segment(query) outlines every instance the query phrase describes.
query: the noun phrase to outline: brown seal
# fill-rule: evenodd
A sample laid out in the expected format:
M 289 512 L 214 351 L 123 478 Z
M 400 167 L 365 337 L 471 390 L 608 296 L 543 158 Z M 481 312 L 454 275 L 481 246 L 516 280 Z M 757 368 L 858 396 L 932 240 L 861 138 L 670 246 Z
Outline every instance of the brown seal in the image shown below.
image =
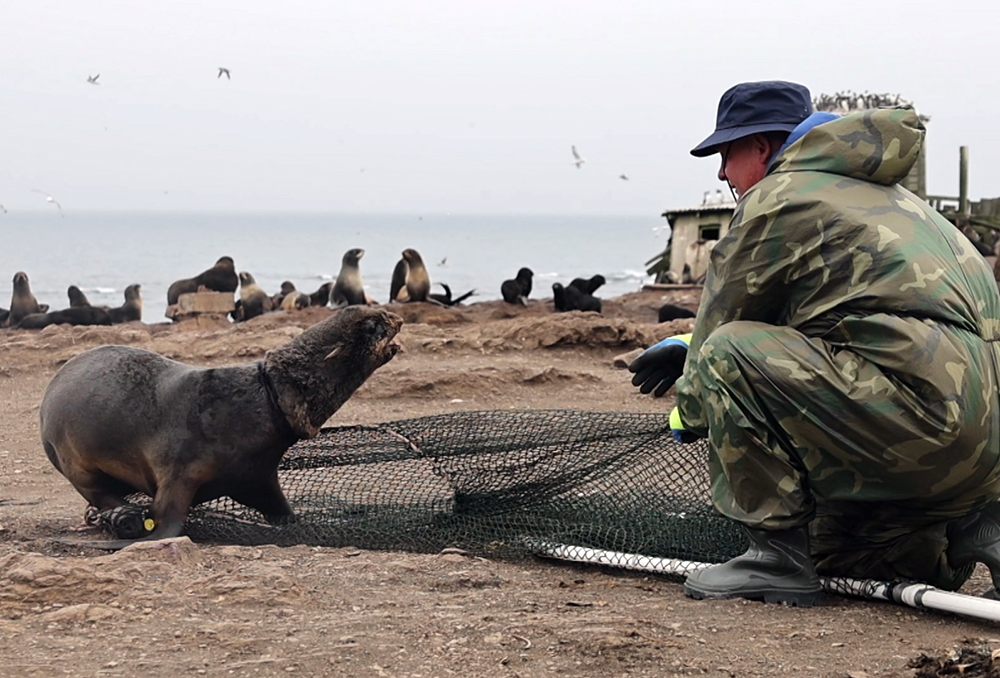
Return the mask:
M 220 368 L 201 368 L 180 363 L 139 348 L 102 345 L 68 360 L 48 385 L 40 409 L 41 442 L 49 459 L 91 505 L 104 512 L 126 504 L 126 496 L 140 491 L 153 497 L 151 516 L 154 527 L 143 541 L 179 536 L 190 506 L 226 495 L 261 512 L 272 523 L 290 522 L 295 517 L 278 484 L 277 468 L 282 455 L 297 440 L 312 437 L 377 368 L 389 361 L 400 348 L 394 339 L 402 323 L 401 318 L 382 309 L 350 307 L 313 326 L 288 343 L 271 351 L 256 363 Z M 85 544 L 114 550 L 135 542 L 119 540 Z
M 50 325 L 59 324 L 66 324 L 78 326 L 95 325 L 111 325 L 112 321 L 109 311 L 103 307 L 81 306 L 52 312 L 31 314 L 25 317 L 16 325 L 16 329 L 41 329 Z
M 333 282 L 325 282 L 316 291 L 309 295 L 311 306 L 327 306 L 329 301 L 330 293 L 333 286 Z
M 142 312 L 141 284 L 133 284 L 126 288 L 124 293 L 125 303 L 120 307 L 108 309 L 112 322 L 115 324 L 141 320 Z
M 407 292 L 408 301 L 427 301 L 431 286 L 430 279 L 420 254 L 414 249 L 407 248 L 403 251 L 402 255 L 408 266 L 405 285 Z
M 365 252 L 362 248 L 354 248 L 347 251 L 342 258 L 342 265 L 330 296 L 330 303 L 335 307 L 340 307 L 352 305 L 362 305 L 367 303 L 366 297 L 360 271 L 359 262 Z
M 271 303 L 273 309 L 281 308 L 285 297 L 296 292 L 297 291 L 295 285 L 290 281 L 285 281 L 281 283 L 280 292 L 271 296 Z
M 284 297 L 280 306 L 281 310 L 300 310 L 311 305 L 311 300 L 309 295 L 296 291 L 294 291 Z
M 604 276 L 597 274 L 588 279 L 580 278 L 575 278 L 569 285 L 569 287 L 573 287 L 585 294 L 593 296 L 594 292 L 606 283 Z
M 25 272 L 17 272 L 13 279 L 13 291 L 11 305 L 6 323 L 13 327 L 17 326 L 27 315 L 44 313 L 50 309 L 48 305 L 38 303 L 31 291 L 28 277 Z
M 167 297 L 168 306 L 176 304 L 181 294 L 197 292 L 200 287 L 204 287 L 210 291 L 234 293 L 239 285 L 234 263 L 232 257 L 224 256 L 219 259 L 212 268 L 206 270 L 193 278 L 178 280 L 171 284 L 168 290 Z
M 240 302 L 233 314 L 234 319 L 238 321 L 244 321 L 271 311 L 271 299 L 257 283 L 250 273 L 244 271 L 239 273 L 240 289 Z
M 559 312 L 574 311 L 572 310 L 588 311 L 600 313 L 602 306 L 600 299 L 580 291 L 577 287 L 571 286 L 564 287 L 562 284 L 557 282 L 552 285 L 555 310 Z
M 67 293 L 71 308 L 84 307 L 91 306 L 91 304 L 83 292 L 76 285 L 72 285 L 67 289 Z
M 405 258 L 401 258 L 397 263 L 394 268 L 391 279 L 390 294 L 389 302 L 402 301 L 406 301 L 406 297 L 401 296 L 404 292 L 408 270 L 408 266 Z

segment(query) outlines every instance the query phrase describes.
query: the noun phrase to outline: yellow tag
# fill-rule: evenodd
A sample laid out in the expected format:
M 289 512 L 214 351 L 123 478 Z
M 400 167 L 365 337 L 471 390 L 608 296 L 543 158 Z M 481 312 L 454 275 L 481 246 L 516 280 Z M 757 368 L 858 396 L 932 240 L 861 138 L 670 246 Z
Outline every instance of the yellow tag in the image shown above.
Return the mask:
M 156 524 L 152 518 L 146 518 L 144 522 L 144 527 L 147 532 L 152 532 Z

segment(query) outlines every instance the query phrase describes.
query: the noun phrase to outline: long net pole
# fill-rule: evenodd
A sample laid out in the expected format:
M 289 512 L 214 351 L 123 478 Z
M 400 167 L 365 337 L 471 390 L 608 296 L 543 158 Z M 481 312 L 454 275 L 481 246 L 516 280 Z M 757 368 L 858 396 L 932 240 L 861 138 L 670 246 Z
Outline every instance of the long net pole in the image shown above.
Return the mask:
M 868 599 L 892 602 L 919 609 L 937 610 L 990 621 L 1000 621 L 1000 601 L 941 590 L 927 584 L 910 582 L 889 582 L 838 577 L 820 577 L 825 592 Z M 608 566 L 634 571 L 683 576 L 708 567 L 709 563 L 625 553 L 538 540 L 528 540 L 528 546 L 536 555 L 560 560 Z

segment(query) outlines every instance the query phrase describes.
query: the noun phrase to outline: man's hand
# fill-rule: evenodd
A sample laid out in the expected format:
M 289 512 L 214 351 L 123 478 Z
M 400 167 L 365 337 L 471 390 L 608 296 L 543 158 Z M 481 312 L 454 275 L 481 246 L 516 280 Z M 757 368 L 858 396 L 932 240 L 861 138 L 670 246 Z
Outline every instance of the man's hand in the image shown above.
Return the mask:
M 674 384 L 682 374 L 691 335 L 682 335 L 666 339 L 645 350 L 629 366 L 629 371 L 634 373 L 632 384 L 639 387 L 642 394 L 653 393 L 654 397 L 662 397 Z

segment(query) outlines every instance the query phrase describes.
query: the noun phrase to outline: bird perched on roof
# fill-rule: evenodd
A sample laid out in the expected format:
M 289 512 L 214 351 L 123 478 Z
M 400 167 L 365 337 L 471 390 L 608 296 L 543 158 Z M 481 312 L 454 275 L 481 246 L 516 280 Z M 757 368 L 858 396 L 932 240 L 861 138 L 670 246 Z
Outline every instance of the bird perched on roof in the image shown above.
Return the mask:
M 98 78 L 100 77 L 100 73 L 97 74 L 92 76 L 88 76 L 87 80 L 88 84 L 99 85 Z
M 231 80 L 231 77 L 229 69 L 224 67 L 218 67 L 218 72 L 217 79 L 222 77 L 223 74 L 229 79 Z
M 579 170 L 586 161 L 583 157 L 580 156 L 574 144 L 571 148 L 574 159 L 574 164 Z

